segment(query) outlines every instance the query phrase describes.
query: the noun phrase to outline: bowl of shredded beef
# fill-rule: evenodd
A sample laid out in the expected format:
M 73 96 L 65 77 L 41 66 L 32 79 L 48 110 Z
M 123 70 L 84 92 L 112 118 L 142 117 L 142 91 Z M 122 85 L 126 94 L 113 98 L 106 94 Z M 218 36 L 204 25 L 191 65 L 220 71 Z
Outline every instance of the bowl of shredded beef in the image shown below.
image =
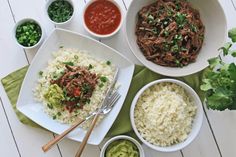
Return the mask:
M 217 50 L 225 41 L 227 33 L 226 23 L 226 19 L 222 8 L 218 1 L 212 0 L 205 1 L 203 0 L 147 0 L 143 1 L 139 0 L 134 0 L 131 4 L 127 13 L 126 22 L 126 36 L 131 50 L 141 63 L 154 72 L 164 75 L 173 77 L 190 75 L 199 71 L 207 67 L 209 59 L 218 55 L 218 51 Z

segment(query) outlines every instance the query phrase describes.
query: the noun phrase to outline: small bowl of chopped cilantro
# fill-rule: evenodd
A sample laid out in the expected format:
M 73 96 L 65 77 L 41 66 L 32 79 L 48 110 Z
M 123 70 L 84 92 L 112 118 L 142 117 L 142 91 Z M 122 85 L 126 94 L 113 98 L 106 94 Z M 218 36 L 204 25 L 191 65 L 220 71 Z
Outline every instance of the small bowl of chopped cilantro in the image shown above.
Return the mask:
M 72 1 L 70 0 L 49 0 L 46 5 L 46 12 L 50 21 L 54 24 L 57 25 L 63 25 L 67 24 L 71 21 L 74 14 L 74 6 Z
M 31 49 L 36 47 L 40 45 L 43 40 L 43 30 L 40 24 L 35 20 L 30 18 L 26 18 L 17 22 L 14 28 L 13 34 L 14 32 L 14 37 L 16 40 L 17 44 L 21 47 L 25 49 Z

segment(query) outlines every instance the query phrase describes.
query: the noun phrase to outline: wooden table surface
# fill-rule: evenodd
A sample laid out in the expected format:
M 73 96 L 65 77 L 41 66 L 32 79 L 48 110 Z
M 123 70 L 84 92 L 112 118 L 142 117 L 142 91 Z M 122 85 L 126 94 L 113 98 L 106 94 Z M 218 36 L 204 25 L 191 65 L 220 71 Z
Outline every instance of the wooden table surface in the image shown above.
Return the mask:
M 47 153 L 43 153 L 41 146 L 53 138 L 54 134 L 43 130 L 26 126 L 19 122 L 10 104 L 2 85 L 0 85 L 0 157 L 7 157 L 73 157 L 80 144 L 80 143 L 65 139 Z M 15 70 L 29 64 L 37 51 L 35 50 L 26 51 L 18 47 L 12 37 L 12 31 L 16 22 L 23 18 L 30 17 L 40 21 L 45 30 L 46 34 L 48 34 L 56 27 L 48 21 L 44 12 L 45 0 L 0 0 L 0 79 Z M 205 108 L 204 110 L 205 114 L 202 128 L 197 138 L 187 147 L 180 151 L 169 153 L 162 153 L 154 151 L 144 146 L 146 157 L 236 157 L 236 111 L 229 111 L 221 112 L 211 111 Z M 124 28 L 123 28 L 117 35 L 110 39 L 99 40 L 122 53 L 135 63 L 139 63 L 130 50 L 126 41 L 124 33 Z M 71 25 L 65 28 L 77 32 L 88 35 L 83 28 L 82 23 L 82 10 L 87 0 L 73 0 L 76 7 L 75 9 L 76 13 Z M 223 7 L 227 18 L 228 29 L 236 26 L 236 0 L 219 0 Z M 102 144 L 98 146 L 87 145 L 83 157 L 99 157 L 99 155 Z M 116 0 L 120 5 L 125 15 L 131 1 L 132 0 Z

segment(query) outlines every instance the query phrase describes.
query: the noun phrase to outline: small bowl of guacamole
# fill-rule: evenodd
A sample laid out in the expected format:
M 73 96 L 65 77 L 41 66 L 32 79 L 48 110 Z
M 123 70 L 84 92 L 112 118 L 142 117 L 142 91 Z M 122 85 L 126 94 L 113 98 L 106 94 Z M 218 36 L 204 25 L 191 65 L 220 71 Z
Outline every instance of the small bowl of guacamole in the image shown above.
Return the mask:
M 100 157 L 137 157 L 144 157 L 144 152 L 139 142 L 132 138 L 128 136 L 122 135 L 118 136 L 116 136 L 107 141 L 103 147 L 101 151 Z

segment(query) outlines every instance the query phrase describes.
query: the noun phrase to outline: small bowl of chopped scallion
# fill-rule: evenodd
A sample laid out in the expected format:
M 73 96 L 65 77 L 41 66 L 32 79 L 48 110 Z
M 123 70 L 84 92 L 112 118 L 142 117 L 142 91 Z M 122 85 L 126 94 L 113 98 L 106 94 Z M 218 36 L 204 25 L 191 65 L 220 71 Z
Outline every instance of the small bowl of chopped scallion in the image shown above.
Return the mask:
M 40 24 L 35 20 L 30 18 L 26 18 L 17 22 L 14 28 L 13 34 L 15 39 L 16 39 L 16 43 L 21 47 L 25 49 L 31 49 L 36 47 L 40 45 L 43 40 L 44 34 L 43 35 L 43 30 Z
M 63 25 L 68 24 L 71 20 L 74 14 L 74 6 L 72 1 L 70 0 L 49 0 L 46 5 L 46 12 L 50 21 L 54 24 L 57 25 Z

